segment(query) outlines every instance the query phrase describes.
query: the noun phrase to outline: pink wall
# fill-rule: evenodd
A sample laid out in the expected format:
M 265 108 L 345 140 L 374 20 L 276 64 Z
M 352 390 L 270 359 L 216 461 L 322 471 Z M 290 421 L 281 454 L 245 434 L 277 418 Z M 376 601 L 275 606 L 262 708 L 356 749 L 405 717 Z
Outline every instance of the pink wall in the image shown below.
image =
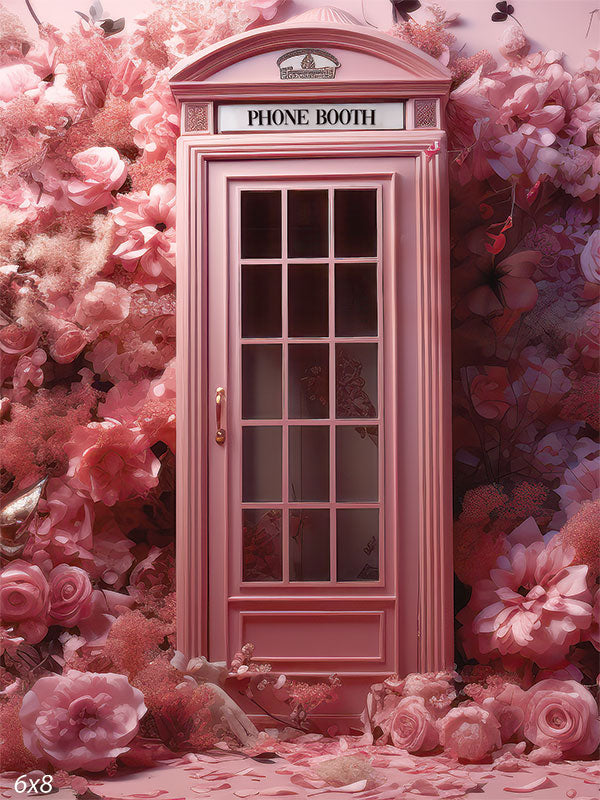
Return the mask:
M 594 16 L 589 33 L 586 37 L 591 12 L 599 6 L 598 0 L 513 0 L 516 16 L 523 25 L 535 48 L 560 50 L 566 54 L 568 66 L 577 67 L 581 55 L 588 49 L 600 47 L 600 13 Z M 464 54 L 486 47 L 495 55 L 499 38 L 507 23 L 492 23 L 490 19 L 494 6 L 493 0 L 438 0 L 438 4 L 450 12 L 459 12 L 462 20 L 454 29 L 459 45 L 465 44 Z M 48 22 L 65 29 L 76 19 L 75 10 L 86 11 L 92 0 L 29 0 L 42 21 Z M 362 20 L 361 0 L 288 0 L 275 21 L 282 21 L 309 8 L 330 5 L 342 8 Z M 125 16 L 129 23 L 138 15 L 149 11 L 153 7 L 152 0 L 130 0 L 125 4 L 117 0 L 104 0 L 105 13 L 113 18 Z M 370 21 L 384 29 L 391 24 L 391 6 L 389 0 L 362 0 Z M 23 0 L 4 0 L 4 6 L 18 14 L 33 32 L 36 28 Z M 426 19 L 427 11 L 423 8 L 413 15 L 416 20 Z

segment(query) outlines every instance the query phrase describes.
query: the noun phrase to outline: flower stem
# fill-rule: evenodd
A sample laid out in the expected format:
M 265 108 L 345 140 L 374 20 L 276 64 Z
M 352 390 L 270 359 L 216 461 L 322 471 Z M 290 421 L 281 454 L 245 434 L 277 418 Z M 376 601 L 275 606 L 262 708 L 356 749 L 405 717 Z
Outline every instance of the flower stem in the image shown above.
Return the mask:
M 33 9 L 30 0 L 25 0 L 25 3 L 35 22 L 39 27 L 42 24 L 40 20 Z

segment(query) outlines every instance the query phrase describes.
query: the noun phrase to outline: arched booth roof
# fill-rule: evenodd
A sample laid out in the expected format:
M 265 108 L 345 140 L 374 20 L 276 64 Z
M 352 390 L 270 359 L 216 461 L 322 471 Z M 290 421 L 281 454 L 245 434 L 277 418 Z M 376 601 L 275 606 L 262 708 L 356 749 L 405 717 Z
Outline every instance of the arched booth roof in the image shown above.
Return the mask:
M 224 99 L 235 97 L 271 98 L 308 97 L 315 95 L 386 97 L 401 95 L 405 97 L 428 96 L 441 98 L 447 95 L 452 80 L 449 70 L 427 54 L 409 44 L 378 30 L 359 24 L 348 15 L 335 17 L 336 9 L 324 9 L 330 13 L 319 18 L 306 14 L 282 24 L 271 25 L 245 32 L 212 45 L 182 60 L 171 72 L 170 83 L 177 100 Z M 302 48 L 321 49 L 336 58 L 339 64 L 334 79 L 282 80 L 276 58 L 284 52 Z

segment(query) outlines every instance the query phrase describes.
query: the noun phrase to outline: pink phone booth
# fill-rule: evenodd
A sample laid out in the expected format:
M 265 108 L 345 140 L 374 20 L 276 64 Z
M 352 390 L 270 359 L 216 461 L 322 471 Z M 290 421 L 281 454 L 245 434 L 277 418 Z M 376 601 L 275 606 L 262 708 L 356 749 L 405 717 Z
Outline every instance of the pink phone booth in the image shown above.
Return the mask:
M 452 664 L 453 638 L 450 472 L 449 290 L 445 103 L 451 79 L 445 68 L 419 50 L 357 22 L 342 10 L 313 10 L 284 24 L 255 29 L 210 47 L 182 63 L 172 74 L 171 87 L 181 106 L 182 133 L 178 148 L 178 645 L 187 655 L 228 661 L 244 642 L 254 642 L 256 658 L 291 676 L 322 677 L 337 671 L 344 684 L 337 707 L 327 712 L 340 725 L 357 719 L 369 685 L 389 674 L 443 669 Z

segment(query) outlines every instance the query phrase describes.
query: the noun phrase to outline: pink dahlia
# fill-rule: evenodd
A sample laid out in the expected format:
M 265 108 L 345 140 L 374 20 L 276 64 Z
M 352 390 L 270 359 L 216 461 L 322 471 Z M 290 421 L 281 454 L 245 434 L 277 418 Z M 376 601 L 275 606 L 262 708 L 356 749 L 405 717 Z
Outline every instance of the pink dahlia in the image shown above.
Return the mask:
M 121 241 L 114 254 L 128 271 L 133 272 L 138 265 L 152 278 L 163 283 L 175 281 L 175 184 L 155 184 L 148 192 L 138 191 L 119 197 L 120 205 L 112 211 L 117 227 L 117 233 Z
M 22 637 L 27 643 L 34 644 L 40 642 L 48 631 L 47 618 L 49 607 L 49 587 L 46 577 L 39 567 L 18 559 L 5 566 L 0 572 L 0 618 L 2 625 L 11 628 L 12 636 Z
M 147 710 L 141 692 L 129 684 L 125 676 L 117 674 L 82 673 L 71 669 L 64 676 L 54 675 L 40 678 L 24 697 L 20 715 L 25 745 L 34 756 L 47 759 L 53 766 L 70 771 L 80 769 L 96 772 L 104 769 L 118 756 L 128 751 L 127 745 L 137 733 L 140 720 Z
M 592 613 L 591 596 L 586 582 L 587 566 L 579 565 L 571 566 L 574 551 L 555 542 L 545 544 L 535 522 L 530 518 L 508 537 L 510 548 L 507 554 L 499 557 L 488 579 L 483 579 L 476 584 L 469 604 L 458 617 L 466 626 L 463 636 L 466 652 L 488 659 L 508 655 L 520 655 L 532 660 L 541 666 L 550 666 L 560 661 L 566 654 L 570 646 L 580 640 L 582 632 L 590 626 Z
M 93 500 L 111 506 L 117 502 L 142 495 L 157 485 L 160 463 L 147 446 L 147 440 L 139 428 L 129 428 L 113 420 L 107 420 L 74 429 L 71 440 L 64 447 L 70 459 L 68 473 L 73 487 L 88 494 Z
M 440 743 L 449 754 L 463 761 L 476 762 L 481 761 L 493 751 L 501 747 L 500 723 L 491 712 L 476 705 L 468 706 L 464 704 L 450 710 L 443 719 L 438 722 L 440 739 Z
M 68 181 L 67 188 L 68 194 L 73 203 L 93 211 L 112 204 L 112 191 L 117 190 L 122 186 L 127 174 L 127 166 L 121 159 L 118 152 L 113 147 L 91 147 L 74 155 L 71 161 L 79 177 L 72 178 Z

